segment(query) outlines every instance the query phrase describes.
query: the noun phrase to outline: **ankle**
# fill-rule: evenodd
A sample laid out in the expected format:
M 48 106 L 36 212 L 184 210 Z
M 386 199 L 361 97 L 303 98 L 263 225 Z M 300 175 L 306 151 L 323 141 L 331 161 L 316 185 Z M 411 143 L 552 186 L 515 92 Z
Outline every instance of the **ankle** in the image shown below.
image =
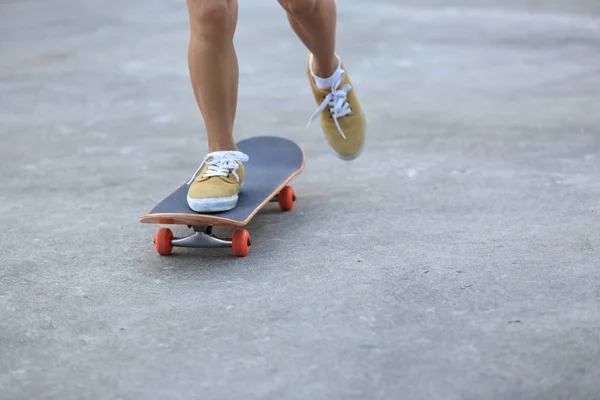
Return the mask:
M 311 55 L 311 71 L 315 77 L 317 77 L 325 79 L 333 76 L 337 70 L 341 67 L 341 61 L 338 56 L 334 54 L 333 57 L 327 60 L 319 59 Z
M 239 151 L 235 143 L 209 143 L 208 148 L 208 153 L 210 153 L 222 151 Z

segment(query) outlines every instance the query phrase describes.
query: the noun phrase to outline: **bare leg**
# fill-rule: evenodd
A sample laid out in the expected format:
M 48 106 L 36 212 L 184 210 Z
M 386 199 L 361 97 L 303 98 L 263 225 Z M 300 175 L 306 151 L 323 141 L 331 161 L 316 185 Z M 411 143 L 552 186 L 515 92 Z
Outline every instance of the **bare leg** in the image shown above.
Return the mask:
M 288 19 L 292 28 L 303 43 L 314 56 L 314 62 L 313 66 L 314 72 L 317 76 L 325 78 L 331 76 L 335 71 L 338 64 L 338 60 L 335 56 L 335 48 L 337 13 L 335 0 L 278 0 L 286 11 Z
M 187 0 L 188 11 L 190 18 L 190 38 L 188 50 L 188 61 L 191 80 L 195 97 L 203 117 L 207 132 L 209 152 L 221 150 L 237 150 L 233 136 L 233 128 L 237 106 L 238 84 L 239 73 L 237 58 L 233 44 L 233 39 L 237 23 L 238 11 L 238 0 Z

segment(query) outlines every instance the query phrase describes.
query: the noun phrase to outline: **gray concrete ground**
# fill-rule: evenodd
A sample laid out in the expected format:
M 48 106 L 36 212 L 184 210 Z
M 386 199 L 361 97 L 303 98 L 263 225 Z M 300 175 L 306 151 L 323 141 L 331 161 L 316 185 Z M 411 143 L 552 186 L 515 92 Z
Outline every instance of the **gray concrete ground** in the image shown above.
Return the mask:
M 108 1 L 0 1 L 0 377 L 0 399 L 600 399 L 600 235 L 598 231 L 600 183 L 600 3 L 590 0 L 539 2 L 454 0 L 434 2 L 370 0 L 340 1 L 339 46 L 369 117 L 368 145 L 362 158 L 347 164 L 332 157 L 316 125 L 303 129 L 314 108 L 303 69 L 306 53 L 292 33 L 275 1 L 241 1 L 237 42 L 241 66 L 240 100 L 237 138 L 273 133 L 294 139 L 307 151 L 307 169 L 294 183 L 300 200 L 292 214 L 268 210 L 252 221 L 253 251 L 247 259 L 234 259 L 228 251 L 177 250 L 173 257 L 159 258 L 151 245 L 155 227 L 138 223 L 138 218 L 194 171 L 205 152 L 204 131 L 190 90 L 186 62 L 187 19 L 184 0 Z

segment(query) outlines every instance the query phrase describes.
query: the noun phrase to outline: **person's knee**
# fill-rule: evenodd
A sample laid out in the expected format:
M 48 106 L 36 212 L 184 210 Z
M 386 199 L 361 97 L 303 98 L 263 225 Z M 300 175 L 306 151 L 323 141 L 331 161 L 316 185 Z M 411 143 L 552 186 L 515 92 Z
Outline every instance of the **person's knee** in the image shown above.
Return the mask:
M 232 14 L 236 12 L 235 7 L 234 0 L 187 0 L 190 19 L 193 34 L 206 38 L 222 39 L 226 32 L 231 30 L 232 27 L 229 26 L 234 19 Z
M 318 0 L 278 0 L 279 2 L 288 13 L 295 16 L 300 16 L 311 13 L 315 8 Z

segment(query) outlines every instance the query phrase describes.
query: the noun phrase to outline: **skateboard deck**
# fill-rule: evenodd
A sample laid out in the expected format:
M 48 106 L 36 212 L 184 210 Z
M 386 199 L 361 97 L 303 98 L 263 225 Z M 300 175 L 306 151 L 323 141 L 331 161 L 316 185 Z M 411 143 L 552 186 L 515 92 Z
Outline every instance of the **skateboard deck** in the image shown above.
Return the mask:
M 186 225 L 193 228 L 196 233 L 186 238 L 174 238 L 170 229 L 164 228 L 159 229 L 155 237 L 155 247 L 159 254 L 166 255 L 171 253 L 173 246 L 202 248 L 211 247 L 232 247 L 235 255 L 244 256 L 248 254 L 250 246 L 249 233 L 244 229 L 237 229 L 232 238 L 221 239 L 212 234 L 212 226 L 223 226 L 241 228 L 248 224 L 257 213 L 268 203 L 277 201 L 283 211 L 292 210 L 295 199 L 294 190 L 287 184 L 304 169 L 305 156 L 301 148 L 291 140 L 273 136 L 260 136 L 242 140 L 237 143 L 239 150 L 249 156 L 249 161 L 244 163 L 245 169 L 244 185 L 236 207 L 229 211 L 209 213 L 198 213 L 190 209 L 187 203 L 188 183 L 184 183 L 146 214 L 140 217 L 140 222 L 167 225 Z

